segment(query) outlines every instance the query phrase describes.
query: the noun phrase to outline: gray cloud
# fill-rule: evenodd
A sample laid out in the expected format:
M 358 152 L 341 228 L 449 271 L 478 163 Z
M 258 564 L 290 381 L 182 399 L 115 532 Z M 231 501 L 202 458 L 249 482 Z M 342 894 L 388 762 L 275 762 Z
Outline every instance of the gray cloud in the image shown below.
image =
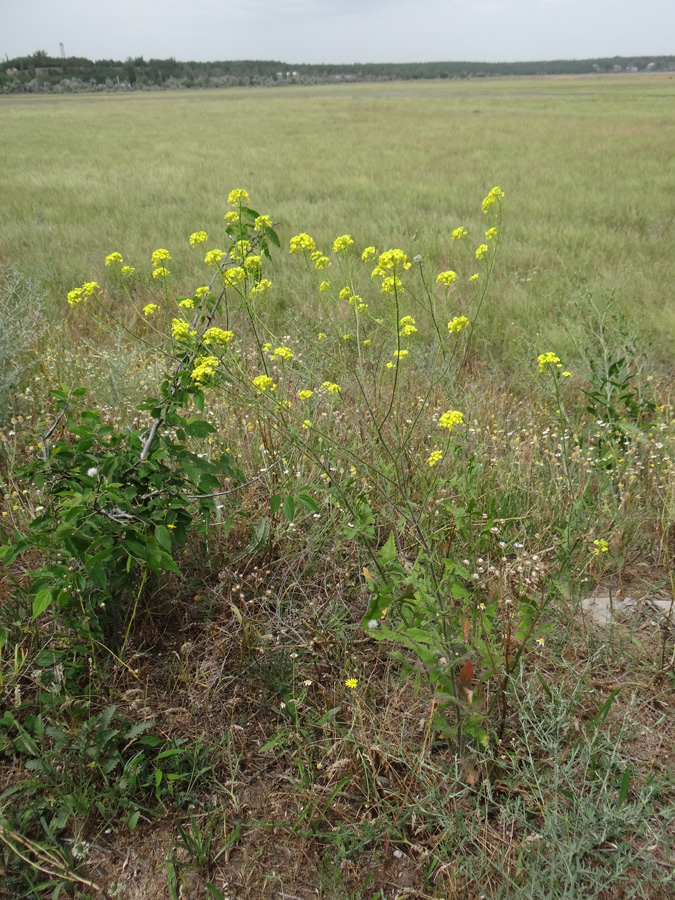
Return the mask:
M 89 0 L 0 0 L 0 53 L 11 57 L 43 49 L 56 56 L 59 41 L 63 41 L 68 54 L 101 58 L 137 56 L 204 60 L 253 58 L 282 60 L 290 63 L 317 62 L 460 60 L 522 60 L 600 56 L 674 53 L 672 37 L 675 32 L 675 0 L 495 0 L 246 0 L 118 0 L 114 3 Z

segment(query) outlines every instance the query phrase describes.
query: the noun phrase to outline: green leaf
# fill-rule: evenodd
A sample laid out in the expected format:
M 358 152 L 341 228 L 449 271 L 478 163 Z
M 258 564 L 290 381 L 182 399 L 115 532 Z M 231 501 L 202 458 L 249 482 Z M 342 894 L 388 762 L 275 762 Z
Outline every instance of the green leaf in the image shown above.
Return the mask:
M 247 553 L 253 553 L 257 551 L 265 545 L 269 537 L 270 531 L 270 523 L 268 519 L 263 517 L 255 527 L 251 541 L 246 550 Z
M 52 604 L 53 598 L 51 591 L 46 589 L 43 589 L 36 594 L 33 603 L 33 618 L 34 620 Z
M 299 494 L 297 499 L 300 504 L 314 513 L 319 513 L 319 508 L 315 501 L 311 497 L 306 494 Z
M 168 529 L 163 525 L 156 525 L 154 531 L 155 538 L 158 544 L 161 548 L 169 553 L 171 552 L 171 536 Z
M 282 499 L 280 495 L 276 494 L 270 498 L 270 510 L 272 515 L 276 515 L 282 503 Z
M 289 522 L 293 522 L 295 513 L 295 502 L 293 497 L 289 495 L 284 501 L 282 507 L 283 512 L 286 518 Z
M 211 434 L 216 432 L 216 428 L 210 423 L 203 420 L 195 420 L 195 421 L 187 423 L 184 427 L 187 434 L 192 437 L 199 438 L 204 438 Z

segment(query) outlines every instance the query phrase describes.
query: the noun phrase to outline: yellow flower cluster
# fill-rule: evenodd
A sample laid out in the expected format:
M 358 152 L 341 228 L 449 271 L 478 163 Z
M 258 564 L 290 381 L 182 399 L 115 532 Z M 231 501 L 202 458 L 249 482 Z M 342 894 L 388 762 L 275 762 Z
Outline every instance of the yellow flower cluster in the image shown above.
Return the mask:
M 543 373 L 548 365 L 555 365 L 559 368 L 562 367 L 558 356 L 552 352 L 548 352 L 538 355 L 537 362 L 539 367 L 539 371 Z
M 595 548 L 595 555 L 599 555 L 609 551 L 609 545 L 607 541 L 603 539 L 597 539 L 593 541 Z
M 448 323 L 448 329 L 451 334 L 458 333 L 464 328 L 468 327 L 470 323 L 468 319 L 465 315 L 461 315 L 460 317 L 455 317 L 450 321 Z
M 391 294 L 402 293 L 404 289 L 401 280 L 398 276 L 388 276 L 382 279 L 381 292 Z
M 475 254 L 475 258 L 478 260 L 482 259 L 488 251 L 488 246 L 483 243 L 476 249 Z
M 399 360 L 409 354 L 409 351 L 406 349 L 399 349 L 401 350 L 394 351 L 394 356 Z
M 469 281 L 471 282 L 476 280 L 479 278 L 479 274 L 477 273 L 476 273 L 471 276 L 470 275 Z
M 258 392 L 263 392 L 272 387 L 272 378 L 266 375 L 260 375 L 253 379 L 252 383 Z
M 489 228 L 485 233 L 485 239 L 486 241 L 490 240 L 498 235 L 498 229 L 494 227 Z
M 78 303 L 86 301 L 87 298 L 92 296 L 97 292 L 101 292 L 102 290 L 99 284 L 95 282 L 85 282 L 82 287 L 74 289 L 67 294 L 67 300 L 70 306 L 74 308 Z
M 483 213 L 487 213 L 490 208 L 499 200 L 504 197 L 504 190 L 503 192 L 499 186 L 495 186 L 484 199 L 482 202 L 482 207 Z
M 244 266 L 245 270 L 256 273 L 261 269 L 262 263 L 262 258 L 258 255 L 249 255 L 244 261 Z
M 143 307 L 143 313 L 145 317 L 152 315 L 160 310 L 160 306 L 155 303 L 150 303 Z
M 197 300 L 201 300 L 208 294 L 209 290 L 208 286 L 200 286 L 195 290 L 194 295 Z
M 135 268 L 131 266 L 122 266 L 121 271 L 123 275 L 128 276 L 132 276 L 135 272 Z
M 341 252 L 346 253 L 351 245 L 355 244 L 350 235 L 346 234 L 336 238 L 333 244 L 333 252 L 337 253 Z
M 326 390 L 331 394 L 340 395 L 341 391 L 340 385 L 326 381 L 322 383 L 321 387 Z
M 447 287 L 458 278 L 457 273 L 452 270 L 448 270 L 442 272 L 437 276 L 436 283 L 445 285 Z
M 273 357 L 272 355 L 271 359 L 279 358 L 283 360 L 288 361 L 294 358 L 294 355 L 290 348 L 283 346 L 275 348 Z
M 322 281 L 319 287 L 319 291 L 322 292 L 326 292 L 330 290 L 331 282 L 326 280 L 327 281 Z
M 459 411 L 450 410 L 442 414 L 438 422 L 438 427 L 447 429 L 450 433 L 452 431 L 454 426 L 463 424 L 463 413 Z
M 227 200 L 227 202 L 233 205 L 247 203 L 249 202 L 249 195 L 247 191 L 242 189 L 234 189 L 230 191 Z
M 455 229 L 454 229 L 451 236 L 453 240 L 457 240 L 461 239 L 468 234 L 467 229 L 461 226 Z
M 123 263 L 123 258 L 119 252 L 114 252 L 105 257 L 105 266 L 113 265 L 111 264 L 115 263 Z
M 203 341 L 206 346 L 213 344 L 220 346 L 227 346 L 234 338 L 234 333 L 228 330 L 224 330 L 218 327 L 211 327 L 206 330 L 203 336 Z
M 190 298 L 185 298 L 177 302 L 178 306 L 182 308 L 190 309 L 194 309 L 194 301 Z
M 271 219 L 269 215 L 262 215 L 255 218 L 254 222 L 254 226 L 256 230 L 261 231 L 264 227 L 270 228 L 272 224 Z
M 290 239 L 290 253 L 313 252 L 316 248 L 315 240 L 305 233 L 300 233 Z
M 218 358 L 210 355 L 205 357 L 198 357 L 195 361 L 195 366 L 191 374 L 191 378 L 194 379 L 195 383 L 200 384 L 214 375 L 219 364 Z
M 225 276 L 226 286 L 235 286 L 241 283 L 245 279 L 246 275 L 245 271 L 241 266 L 236 266 L 225 270 Z
M 195 332 L 190 330 L 188 322 L 182 319 L 173 318 L 171 324 L 171 332 L 174 339 L 178 341 L 186 340 L 190 336 L 194 336 Z
M 189 242 L 192 246 L 196 246 L 205 243 L 208 239 L 208 234 L 204 231 L 193 232 L 189 237 Z
M 261 294 L 268 290 L 273 286 L 272 282 L 268 279 L 265 278 L 260 280 L 257 284 L 252 287 L 250 292 L 251 298 L 258 294 Z
M 232 251 L 231 252 L 232 258 L 239 260 L 243 260 L 250 251 L 251 249 L 251 243 L 247 240 L 241 239 L 234 242 Z
M 345 287 L 341 289 L 338 295 L 340 299 L 349 299 L 351 296 L 351 289 L 349 286 L 345 286 Z
M 204 258 L 204 262 L 209 266 L 213 268 L 217 268 L 222 259 L 226 256 L 225 252 L 217 248 L 207 252 Z
M 434 450 L 430 455 L 427 460 L 428 467 L 434 467 L 439 462 L 440 462 L 443 456 L 443 451 L 439 450 Z
M 298 395 L 299 399 L 305 401 L 310 399 L 314 395 L 314 391 L 309 389 L 299 390 Z
M 399 326 L 399 335 L 401 336 L 408 337 L 417 332 L 415 325 L 415 319 L 411 316 L 405 316 L 400 319 Z
M 379 255 L 378 265 L 373 272 L 371 277 L 381 276 L 389 270 L 393 270 L 404 271 L 410 269 L 412 264 L 407 260 L 407 256 L 401 249 L 391 249 Z
M 162 265 L 161 265 L 153 269 L 152 276 L 154 278 L 165 278 L 171 273 L 168 269 Z
M 224 218 L 228 223 L 232 224 L 239 221 L 240 215 L 238 211 L 231 210 L 224 214 Z
M 151 258 L 153 266 L 158 266 L 162 265 L 166 261 L 171 261 L 172 258 L 168 250 L 159 248 L 153 252 Z
M 365 248 L 363 252 L 361 257 L 364 262 L 368 261 L 377 255 L 377 250 L 374 246 L 370 246 Z
M 331 265 L 330 261 L 327 256 L 322 255 L 321 251 L 317 250 L 311 254 L 310 259 L 314 262 L 316 270 L 322 270 Z

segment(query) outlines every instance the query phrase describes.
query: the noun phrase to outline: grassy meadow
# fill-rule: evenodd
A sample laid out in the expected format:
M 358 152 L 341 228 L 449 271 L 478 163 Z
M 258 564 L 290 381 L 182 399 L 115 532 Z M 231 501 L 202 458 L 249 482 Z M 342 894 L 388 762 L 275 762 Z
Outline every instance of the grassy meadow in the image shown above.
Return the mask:
M 511 898 L 667 900 L 675 883 L 675 628 L 675 426 L 673 422 L 674 78 L 623 75 L 111 95 L 0 97 L 0 565 L 0 897 L 249 898 L 400 900 Z

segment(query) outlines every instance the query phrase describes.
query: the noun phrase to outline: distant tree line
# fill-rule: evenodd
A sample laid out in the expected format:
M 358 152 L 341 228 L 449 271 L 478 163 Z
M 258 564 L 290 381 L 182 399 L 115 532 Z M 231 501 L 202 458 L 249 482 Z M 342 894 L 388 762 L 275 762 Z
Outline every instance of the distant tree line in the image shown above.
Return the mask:
M 319 64 L 290 64 L 279 61 L 249 60 L 214 62 L 180 62 L 172 58 L 162 59 L 129 58 L 124 62 L 113 60 L 91 60 L 79 57 L 53 57 L 41 50 L 28 56 L 6 59 L 0 73 L 0 91 L 7 93 L 64 93 L 94 91 L 120 91 L 255 86 L 279 86 L 291 84 L 313 84 L 430 79 L 462 79 L 499 76 L 538 75 L 565 75 L 622 72 L 675 71 L 675 56 L 649 56 L 503 63 L 463 62 Z

